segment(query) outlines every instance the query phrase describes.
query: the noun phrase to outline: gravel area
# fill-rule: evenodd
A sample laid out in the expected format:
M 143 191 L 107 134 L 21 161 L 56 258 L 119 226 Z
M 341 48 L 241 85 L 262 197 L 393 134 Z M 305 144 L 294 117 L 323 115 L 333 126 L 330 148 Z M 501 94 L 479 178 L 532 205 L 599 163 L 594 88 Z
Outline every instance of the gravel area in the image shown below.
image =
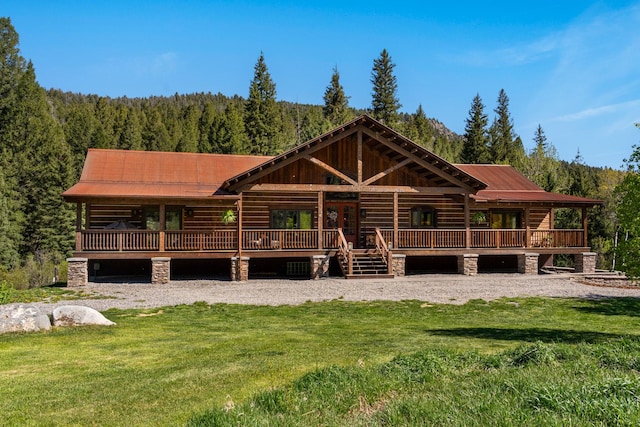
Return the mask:
M 319 280 L 291 280 L 285 279 L 251 280 L 247 282 L 234 282 L 218 280 L 177 280 L 165 285 L 153 285 L 146 283 L 90 283 L 82 291 L 92 295 L 91 299 L 61 301 L 56 303 L 35 303 L 46 312 L 51 312 L 54 307 L 64 305 L 84 305 L 101 311 L 109 309 L 148 308 L 186 304 L 202 301 L 212 304 L 217 303 L 264 305 L 290 305 L 339 299 L 353 301 L 392 300 L 417 300 L 434 303 L 463 304 L 472 299 L 494 300 L 503 297 L 525 297 L 532 296 L 594 298 L 617 297 L 640 297 L 640 288 L 591 285 L 579 282 L 579 278 L 568 274 L 531 276 L 508 274 L 480 274 L 476 276 L 450 275 L 437 275 L 409 276 L 395 279 L 361 280 L 348 280 L 340 278 L 327 278 Z

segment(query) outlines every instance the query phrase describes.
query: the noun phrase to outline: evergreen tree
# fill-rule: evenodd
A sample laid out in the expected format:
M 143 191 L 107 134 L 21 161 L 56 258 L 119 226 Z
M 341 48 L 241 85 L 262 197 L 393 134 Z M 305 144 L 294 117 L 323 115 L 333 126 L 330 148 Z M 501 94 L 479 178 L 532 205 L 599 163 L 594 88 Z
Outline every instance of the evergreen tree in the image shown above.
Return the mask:
M 209 136 L 209 142 L 213 153 L 232 154 L 243 154 L 247 152 L 248 148 L 243 118 L 240 112 L 234 103 L 229 103 L 223 114 L 216 115 L 212 124 Z
M 21 232 L 23 225 L 23 216 L 18 202 L 19 200 L 15 183 L 9 182 L 5 175 L 8 166 L 9 154 L 4 150 L 0 155 L 0 273 L 4 268 L 9 270 L 19 265 L 20 258 L 19 251 L 21 240 Z
M 504 163 L 520 168 L 524 158 L 524 148 L 521 139 L 514 134 L 513 129 L 514 125 L 509 110 L 509 99 L 504 89 L 501 89 L 498 97 L 497 106 L 495 110 L 496 116 L 489 132 L 490 139 L 489 143 L 490 151 L 493 163 Z
M 319 136 L 328 131 L 334 126 L 340 123 L 344 123 L 345 122 L 332 123 L 322 114 L 322 110 L 318 107 L 314 106 L 307 110 L 302 120 L 302 123 L 300 131 L 300 141 L 303 142 L 307 141 Z
M 120 149 L 133 150 L 143 150 L 142 129 L 139 116 L 137 109 L 128 109 L 123 125 L 123 128 L 120 133 L 119 141 L 118 145 Z
M 484 105 L 479 94 L 474 97 L 471 106 L 468 117 L 466 120 L 464 139 L 460 160 L 462 163 L 475 164 L 490 163 L 490 158 L 488 146 L 488 139 L 486 127 L 488 122 L 487 116 L 484 112 Z
M 183 110 L 182 117 L 182 130 L 180 138 L 177 145 L 177 151 L 182 152 L 198 152 L 199 131 L 198 127 L 200 116 L 200 111 L 196 105 L 193 104 L 188 106 Z
M 555 148 L 547 142 L 547 138 L 540 124 L 538 125 L 533 138 L 535 145 L 525 162 L 524 171 L 525 176 L 547 191 L 553 192 L 558 190 L 559 182 L 558 170 L 559 166 Z
M 348 98 L 345 94 L 342 86 L 339 81 L 340 77 L 337 67 L 334 67 L 331 82 L 327 87 L 324 94 L 324 103 L 323 112 L 324 116 L 333 126 L 337 126 L 346 122 L 350 119 L 352 115 L 348 106 Z
M 371 76 L 371 83 L 373 84 L 372 101 L 372 111 L 373 117 L 389 126 L 395 125 L 398 120 L 398 112 L 401 106 L 397 97 L 397 80 L 393 72 L 395 66 L 386 50 L 384 48 L 379 57 L 374 60 Z
M 423 146 L 430 151 L 434 150 L 435 137 L 433 128 L 420 103 L 415 114 L 411 115 L 409 119 L 404 126 L 403 131 L 404 135 L 413 141 Z
M 282 151 L 282 144 L 279 133 L 282 124 L 279 106 L 276 102 L 276 87 L 269 74 L 262 51 L 254 69 L 254 77 L 250 84 L 249 95 L 246 105 L 245 126 L 249 141 L 249 154 L 277 155 Z
M 216 108 L 212 102 L 207 102 L 204 106 L 199 122 L 199 131 L 198 152 L 205 153 L 212 153 L 212 145 L 209 139 L 214 121 L 217 115 Z

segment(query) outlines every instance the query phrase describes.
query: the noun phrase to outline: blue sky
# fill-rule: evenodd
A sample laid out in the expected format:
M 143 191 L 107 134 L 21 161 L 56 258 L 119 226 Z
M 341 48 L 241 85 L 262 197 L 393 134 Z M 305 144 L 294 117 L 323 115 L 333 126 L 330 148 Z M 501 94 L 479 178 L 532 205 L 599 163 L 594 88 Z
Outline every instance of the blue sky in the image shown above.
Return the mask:
M 128 1 L 112 0 L 108 2 L 12 0 L 2 5 L 1 15 L 10 17 L 20 36 L 21 55 L 33 61 L 39 83 L 46 88 L 106 96 L 140 97 L 205 92 L 247 96 L 254 66 L 261 51 L 277 88 L 278 100 L 320 104 L 334 66 L 338 69 L 351 106 L 362 108 L 370 107 L 372 62 L 386 47 L 394 62 L 402 111 L 414 112 L 421 103 L 428 116 L 435 118 L 462 135 L 472 99 L 478 93 L 482 98 L 491 121 L 501 87 L 508 93 L 515 130 L 530 150 L 535 129 L 540 124 L 562 160 L 572 160 L 579 150 L 587 165 L 619 167 L 640 139 L 635 123 L 640 121 L 640 1 L 583 1 L 541 0 L 529 5 L 498 1 L 494 2 L 292 1 L 261 2 L 255 1 Z

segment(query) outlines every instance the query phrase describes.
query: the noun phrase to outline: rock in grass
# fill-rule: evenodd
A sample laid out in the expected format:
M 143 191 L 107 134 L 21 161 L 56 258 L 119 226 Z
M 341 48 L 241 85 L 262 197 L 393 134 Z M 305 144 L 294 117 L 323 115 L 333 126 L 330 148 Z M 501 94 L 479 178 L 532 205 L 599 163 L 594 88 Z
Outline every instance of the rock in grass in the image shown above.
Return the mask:
M 108 326 L 115 325 L 115 323 L 109 320 L 96 310 L 88 307 L 80 306 L 61 306 L 53 309 L 53 322 L 54 326 L 68 326 L 91 325 L 101 325 Z
M 11 332 L 33 332 L 41 330 L 48 330 L 52 327 L 49 317 L 41 312 L 38 308 L 32 305 L 18 304 L 0 305 L 0 334 Z

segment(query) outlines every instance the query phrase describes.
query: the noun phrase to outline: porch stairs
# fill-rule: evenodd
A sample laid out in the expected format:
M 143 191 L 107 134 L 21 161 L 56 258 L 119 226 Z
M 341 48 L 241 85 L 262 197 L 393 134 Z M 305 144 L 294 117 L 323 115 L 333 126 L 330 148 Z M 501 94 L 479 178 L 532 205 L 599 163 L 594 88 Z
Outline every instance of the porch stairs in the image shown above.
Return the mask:
M 366 249 L 351 249 L 352 269 L 351 275 L 349 272 L 349 262 L 347 257 L 338 256 L 339 263 L 345 278 L 350 279 L 385 278 L 393 278 L 394 274 L 389 274 L 387 264 L 384 258 L 374 250 Z

